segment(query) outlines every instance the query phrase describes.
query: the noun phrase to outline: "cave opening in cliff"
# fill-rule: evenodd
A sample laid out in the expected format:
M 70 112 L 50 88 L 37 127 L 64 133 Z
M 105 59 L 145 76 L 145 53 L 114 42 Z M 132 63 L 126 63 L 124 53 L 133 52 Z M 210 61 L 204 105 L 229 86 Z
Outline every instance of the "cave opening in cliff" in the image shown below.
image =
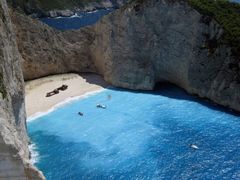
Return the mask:
M 149 92 L 143 91 L 132 91 L 110 87 L 90 96 L 70 102 L 28 122 L 28 131 L 34 146 L 35 155 L 34 160 L 36 166 L 43 171 L 47 179 L 57 179 L 61 177 L 64 179 L 73 179 L 76 177 L 95 179 L 99 179 L 103 177 L 107 179 L 111 178 L 118 179 L 122 177 L 125 179 L 130 179 L 134 177 L 141 177 L 141 179 L 154 179 L 162 176 L 167 177 L 180 176 L 189 177 L 189 174 L 195 174 L 199 173 L 199 177 L 207 175 L 215 178 L 215 171 L 223 170 L 227 167 L 233 169 L 232 162 L 233 163 L 239 163 L 235 156 L 240 149 L 233 144 L 238 142 L 240 123 L 238 117 L 220 110 L 219 108 L 213 108 L 209 105 L 203 103 L 199 99 L 189 95 L 182 90 L 173 85 L 166 83 L 159 83 L 161 89 Z M 187 168 L 189 165 L 194 167 L 196 161 L 201 165 L 200 169 Z M 232 163 L 227 164 L 221 163 L 227 156 Z M 105 106 L 107 108 L 96 108 L 97 103 Z M 230 156 L 228 155 L 229 150 L 234 153 Z M 81 117 L 77 112 L 82 111 Z M 191 148 L 196 146 L 198 150 Z M 212 163 L 218 164 L 212 167 Z M 226 177 L 230 174 L 226 173 Z

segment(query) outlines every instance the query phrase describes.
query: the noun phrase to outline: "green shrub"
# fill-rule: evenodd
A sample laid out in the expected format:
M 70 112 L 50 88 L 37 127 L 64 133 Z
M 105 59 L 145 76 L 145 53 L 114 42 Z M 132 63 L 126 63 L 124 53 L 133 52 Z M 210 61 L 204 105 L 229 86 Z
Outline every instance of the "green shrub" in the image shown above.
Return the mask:
M 201 13 L 212 17 L 223 27 L 225 31 L 223 39 L 223 42 L 226 43 L 231 46 L 234 54 L 235 55 L 239 57 L 240 53 L 240 4 L 234 3 L 232 3 L 227 0 L 188 0 L 189 4 Z

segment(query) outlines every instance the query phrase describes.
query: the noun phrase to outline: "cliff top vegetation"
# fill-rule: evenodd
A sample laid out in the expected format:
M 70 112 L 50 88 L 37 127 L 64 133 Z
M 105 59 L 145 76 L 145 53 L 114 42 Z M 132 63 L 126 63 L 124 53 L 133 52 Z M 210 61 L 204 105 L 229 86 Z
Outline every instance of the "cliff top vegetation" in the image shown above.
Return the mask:
M 224 36 L 224 42 L 230 45 L 233 49 L 234 55 L 235 53 L 238 57 L 240 54 L 240 4 L 234 3 L 232 3 L 227 0 L 188 0 L 189 4 L 201 13 L 212 17 L 220 24 L 221 24 L 225 31 Z
M 225 43 L 231 46 L 232 47 L 233 55 L 238 56 L 236 57 L 240 58 L 240 4 L 238 3 L 231 2 L 228 0 L 168 0 L 172 2 L 183 1 L 187 1 L 189 5 L 195 9 L 200 13 L 207 16 L 214 18 L 223 28 L 224 30 L 223 43 Z M 136 3 L 135 8 L 139 10 L 139 6 L 145 2 L 147 2 L 147 0 L 133 0 L 128 4 L 131 4 L 131 2 Z
M 224 43 L 228 44 L 232 47 L 234 54 L 240 55 L 240 4 L 236 3 L 232 3 L 227 0 L 185 0 L 194 8 L 202 14 L 213 17 L 219 24 L 221 24 L 225 31 L 224 36 Z M 100 2 L 103 0 L 6 0 L 15 7 L 18 7 L 26 12 L 30 9 L 30 13 L 34 9 L 38 10 L 41 9 L 46 11 L 54 9 L 71 9 L 85 6 L 87 4 L 93 2 Z M 147 0 L 131 0 L 130 3 L 131 5 L 131 1 L 135 1 L 135 2 L 140 4 Z M 170 0 L 173 1 L 185 1 L 183 0 Z

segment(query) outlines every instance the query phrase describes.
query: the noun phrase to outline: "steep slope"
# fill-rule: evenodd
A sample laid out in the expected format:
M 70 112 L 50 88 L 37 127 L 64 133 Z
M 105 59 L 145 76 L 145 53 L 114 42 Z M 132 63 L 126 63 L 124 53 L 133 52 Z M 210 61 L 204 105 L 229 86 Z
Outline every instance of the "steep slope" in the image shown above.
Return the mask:
M 201 97 L 208 98 L 217 103 L 231 108 L 240 111 L 240 83 L 239 58 L 234 55 L 230 46 L 223 41 L 225 30 L 210 16 L 203 15 L 189 5 L 186 1 L 156 0 L 137 0 L 128 4 L 119 10 L 105 17 L 98 24 L 77 31 L 59 32 L 52 29 L 41 23 L 27 18 L 23 16 L 15 16 L 14 21 L 18 30 L 18 41 L 19 47 L 24 59 L 23 68 L 25 79 L 33 79 L 47 75 L 68 72 L 95 72 L 103 75 L 106 80 L 116 86 L 133 89 L 152 90 L 157 82 L 167 81 L 175 84 L 183 88 L 192 94 L 195 94 Z
M 143 1 L 138 0 L 132 3 L 128 6 L 105 18 L 95 26 L 96 38 L 93 51 L 96 56 L 94 61 L 99 62 L 103 61 L 104 67 L 101 71 L 106 79 L 113 84 L 119 86 L 134 89 L 152 89 L 156 82 L 166 81 L 171 82 L 187 90 L 189 93 L 196 94 L 202 97 L 208 98 L 222 105 L 228 106 L 236 110 L 240 111 L 240 94 L 239 57 L 234 56 L 230 47 L 222 41 L 224 30 L 213 18 L 201 14 L 191 7 L 186 1 L 155 0 Z
M 109 82 L 116 86 L 133 89 L 139 89 L 152 90 L 157 82 L 171 82 L 200 97 L 208 98 L 217 103 L 231 108 L 240 112 L 240 67 L 239 58 L 229 43 L 224 42 L 226 30 L 210 16 L 202 15 L 185 1 L 161 0 L 136 0 L 117 11 L 105 17 L 98 24 L 76 31 L 60 32 L 52 29 L 42 23 L 13 11 L 12 16 L 17 31 L 17 42 L 5 0 L 0 0 L 0 159 L 0 179 L 44 179 L 43 175 L 29 163 L 28 139 L 26 132 L 23 81 L 21 66 L 22 64 L 24 79 L 33 79 L 52 74 L 71 72 L 92 72 L 101 74 Z
M 92 35 L 93 31 L 87 28 L 82 30 L 79 33 L 69 36 L 78 39 L 78 43 L 74 44 L 65 39 L 61 32 L 52 29 L 40 22 L 36 20 L 30 18 L 18 13 L 17 14 L 13 13 L 13 21 L 16 26 L 17 35 L 19 50 L 22 55 L 23 59 L 22 67 L 25 80 L 28 80 L 53 74 L 65 73 L 70 72 L 96 72 L 96 68 L 91 60 L 91 56 L 89 46 L 92 42 L 94 40 Z
M 45 179 L 40 172 L 39 172 L 33 167 L 29 163 L 28 139 L 26 131 L 25 120 L 24 90 L 22 72 L 20 66 L 21 57 L 18 50 L 13 29 L 7 9 L 6 0 L 0 0 L 0 179 Z

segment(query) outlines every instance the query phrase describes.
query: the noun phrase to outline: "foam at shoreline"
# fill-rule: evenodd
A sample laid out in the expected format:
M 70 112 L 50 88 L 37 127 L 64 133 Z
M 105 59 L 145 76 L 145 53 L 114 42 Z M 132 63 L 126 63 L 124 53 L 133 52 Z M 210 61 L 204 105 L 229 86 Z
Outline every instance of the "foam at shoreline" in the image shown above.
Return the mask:
M 38 153 L 36 144 L 33 143 L 28 146 L 29 147 L 30 155 L 31 153 L 30 163 L 33 165 L 37 163 L 38 161 L 39 163 L 40 158 L 39 153 Z
M 192 177 L 194 179 L 230 179 L 238 179 L 240 163 L 238 158 L 240 154 L 240 125 L 239 116 L 234 116 L 221 110 L 208 103 L 203 103 L 200 99 L 191 96 L 182 90 L 171 86 L 162 88 L 156 92 L 129 91 L 116 88 L 108 88 L 104 91 L 88 98 L 73 102 L 39 119 L 28 124 L 28 128 L 29 136 L 36 145 L 39 157 L 32 159 L 37 161 L 35 165 L 42 171 L 48 180 L 65 179 L 180 179 L 188 179 Z M 105 105 L 106 109 L 96 108 L 97 103 Z M 196 150 L 190 147 L 190 143 L 200 148 Z M 84 113 L 83 117 L 78 115 L 79 111 Z
M 99 90 L 88 92 L 84 94 L 79 96 L 69 97 L 62 101 L 63 102 L 58 103 L 52 107 L 47 111 L 43 112 L 38 112 L 28 117 L 27 118 L 27 122 L 29 122 L 35 120 L 40 117 L 50 113 L 59 108 L 66 105 L 67 104 L 74 102 L 72 101 L 76 101 L 82 99 L 83 99 L 96 94 L 101 92 L 105 90 L 106 89 L 101 89 Z

